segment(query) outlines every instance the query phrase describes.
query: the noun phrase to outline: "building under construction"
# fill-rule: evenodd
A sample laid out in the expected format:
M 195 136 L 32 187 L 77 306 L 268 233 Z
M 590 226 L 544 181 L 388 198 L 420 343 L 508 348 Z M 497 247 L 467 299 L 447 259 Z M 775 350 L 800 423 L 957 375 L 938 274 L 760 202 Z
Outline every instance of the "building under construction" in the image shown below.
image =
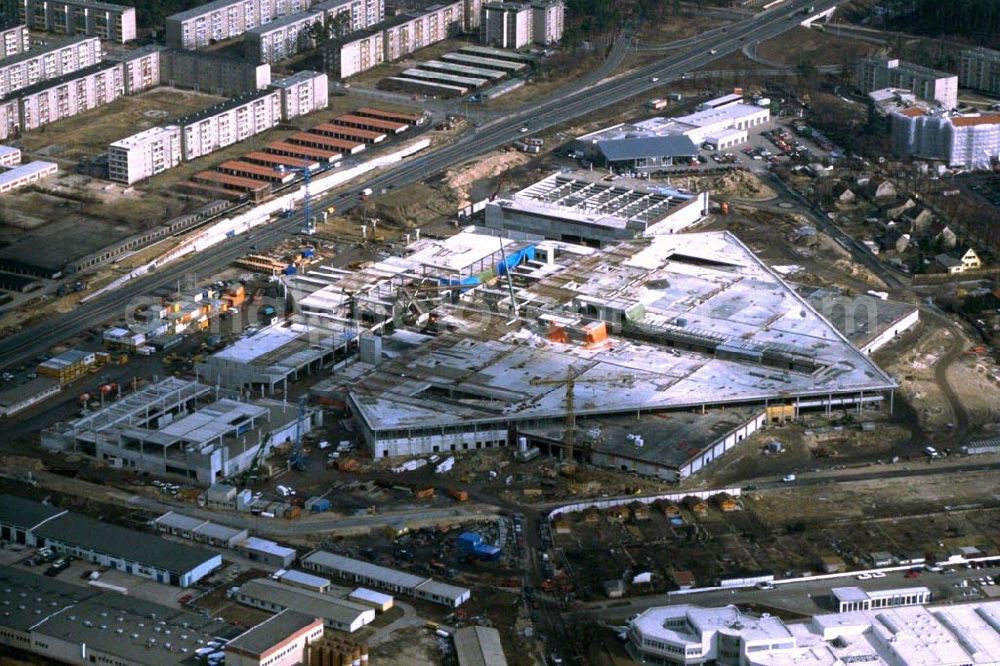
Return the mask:
M 67 423 L 57 423 L 43 431 L 41 441 L 43 448 L 85 455 L 109 465 L 161 475 L 181 476 L 189 482 L 209 485 L 247 470 L 274 446 L 294 441 L 322 422 L 322 412 L 306 407 L 270 400 L 247 402 L 213 387 L 191 381 L 168 378 L 122 397 L 102 408 Z
M 354 321 L 390 320 L 375 350 L 314 389 L 349 406 L 360 432 L 377 458 L 508 446 L 523 433 L 561 427 L 569 433 L 563 454 L 570 457 L 581 430 L 576 420 L 706 411 L 715 408 L 750 408 L 752 423 L 796 418 L 800 410 L 860 409 L 864 406 L 891 408 L 895 382 L 729 232 L 659 236 L 623 242 L 601 249 L 548 240 L 512 249 L 501 270 L 455 286 L 444 299 L 436 289 L 413 327 L 405 317 L 390 318 L 401 307 L 388 285 L 378 299 L 353 299 Z M 301 300 L 319 308 L 321 296 L 332 313 L 348 297 L 345 290 L 325 286 Z M 418 293 L 402 314 L 422 311 Z M 662 442 L 674 441 L 668 430 L 660 430 Z M 495 237 L 482 247 L 509 242 Z

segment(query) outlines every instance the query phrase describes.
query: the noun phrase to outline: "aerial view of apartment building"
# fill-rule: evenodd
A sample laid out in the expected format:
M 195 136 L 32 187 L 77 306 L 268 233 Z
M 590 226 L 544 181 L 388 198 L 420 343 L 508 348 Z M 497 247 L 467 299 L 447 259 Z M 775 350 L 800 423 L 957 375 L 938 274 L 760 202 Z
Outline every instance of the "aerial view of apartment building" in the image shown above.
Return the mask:
M 171 16 L 166 19 L 166 41 L 169 46 L 186 49 L 196 49 L 204 47 L 214 42 L 238 36 L 256 27 L 265 25 L 274 20 L 309 9 L 312 0 L 217 0 Z
M 19 14 L 19 20 L 30 29 L 61 34 L 95 36 L 103 40 L 120 43 L 128 42 L 136 39 L 136 11 L 134 7 L 90 0 L 16 0 Z

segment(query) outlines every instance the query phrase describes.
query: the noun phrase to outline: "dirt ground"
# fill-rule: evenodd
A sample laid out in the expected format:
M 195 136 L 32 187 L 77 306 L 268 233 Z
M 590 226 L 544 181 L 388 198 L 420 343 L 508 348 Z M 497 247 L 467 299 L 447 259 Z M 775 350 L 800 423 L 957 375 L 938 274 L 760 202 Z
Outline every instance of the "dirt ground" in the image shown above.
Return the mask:
M 411 627 L 394 633 L 392 639 L 370 649 L 369 656 L 372 663 L 392 664 L 396 666 L 425 666 L 429 664 L 440 664 L 442 660 L 442 652 L 439 646 L 439 638 L 424 627 Z
M 719 200 L 731 197 L 747 201 L 761 201 L 774 198 L 776 194 L 771 188 L 763 183 L 757 175 L 747 171 L 739 170 L 711 176 L 670 176 L 671 185 L 695 191 L 709 190 L 713 199 Z
M 531 156 L 525 153 L 509 150 L 498 150 L 483 156 L 482 158 L 448 170 L 445 175 L 446 185 L 457 194 L 459 207 L 463 207 L 472 203 L 471 189 L 473 184 L 486 178 L 492 178 L 513 168 L 524 165 L 531 161 Z
M 972 424 L 994 424 L 1000 422 L 1000 368 L 986 356 L 963 355 L 947 370 L 947 378 L 949 383 L 960 397 L 964 406 L 968 412 Z
M 926 327 L 920 337 L 910 348 L 902 350 L 885 369 L 900 381 L 902 394 L 914 408 L 918 416 L 920 426 L 927 431 L 943 431 L 949 423 L 954 423 L 955 416 L 949 402 L 934 377 L 935 366 L 953 344 L 953 334 L 951 330 Z
M 760 57 L 794 66 L 802 62 L 806 62 L 816 65 L 835 64 L 840 65 L 849 64 L 852 72 L 857 59 L 871 55 L 878 50 L 878 46 L 867 42 L 838 36 L 828 31 L 796 27 L 777 38 L 763 42 L 759 46 L 757 52 Z

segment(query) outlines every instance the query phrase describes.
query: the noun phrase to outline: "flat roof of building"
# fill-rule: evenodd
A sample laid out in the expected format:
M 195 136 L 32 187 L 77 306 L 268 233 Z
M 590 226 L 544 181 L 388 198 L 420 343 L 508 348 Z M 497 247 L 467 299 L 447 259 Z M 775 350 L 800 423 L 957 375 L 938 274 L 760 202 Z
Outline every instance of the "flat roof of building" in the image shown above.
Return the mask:
M 577 419 L 576 441 L 582 446 L 586 446 L 601 454 L 618 456 L 673 469 L 680 468 L 763 412 L 761 408 L 732 407 L 724 410 L 708 410 L 704 412 L 679 412 L 611 417 Z M 562 441 L 564 433 L 562 425 L 546 428 L 527 428 L 522 431 L 529 436 L 542 436 L 551 441 Z
M 422 120 L 423 116 L 417 114 L 389 111 L 373 107 L 363 107 L 356 110 L 356 113 L 360 115 L 369 115 L 389 119 L 393 119 L 400 118 L 409 120 L 415 122 Z
M 484 69 L 500 71 L 506 74 L 516 73 L 526 69 L 529 65 L 522 62 L 513 62 L 509 60 L 502 60 L 482 55 L 478 55 L 462 52 L 456 52 L 454 53 L 446 53 L 440 56 L 440 60 L 444 61 L 476 66 Z
M 259 162 L 271 165 L 284 165 L 297 168 L 314 170 L 318 169 L 320 165 L 318 161 L 314 159 L 307 159 L 258 151 L 253 151 L 243 156 L 243 160 L 254 162 Z
M 192 531 L 209 521 L 170 511 L 154 519 L 154 523 L 159 526 L 181 531 Z
M 600 226 L 625 229 L 635 224 L 640 231 L 665 220 L 679 207 L 693 200 L 694 195 L 636 180 L 603 181 L 601 173 L 567 173 L 557 172 L 513 194 L 503 194 L 495 199 L 494 205 L 514 211 Z
M 213 117 L 228 111 L 267 97 L 273 95 L 280 94 L 276 91 L 264 89 L 245 93 L 183 117 L 175 119 L 172 123 L 181 126 L 187 126 Z
M 505 666 L 507 662 L 502 646 L 499 633 L 495 628 L 480 626 L 469 626 L 458 629 L 453 635 L 459 666 Z
M 30 176 L 39 175 L 43 175 L 54 170 L 58 171 L 58 165 L 55 163 L 35 160 L 35 161 L 23 164 L 4 170 L 0 170 L 0 186 L 16 182 Z
M 297 556 L 297 551 L 293 548 L 282 546 L 272 541 L 255 536 L 251 536 L 238 544 L 239 547 L 243 549 L 266 553 L 280 557 Z
M 349 596 L 350 598 L 359 599 L 382 606 L 383 605 L 393 603 L 394 599 L 392 595 L 387 594 L 366 588 L 360 587 L 353 590 Z
M 364 144 L 357 141 L 352 141 L 324 135 L 317 132 L 325 130 L 339 133 L 342 130 L 350 129 L 328 123 L 321 123 L 312 128 L 309 132 L 300 132 L 290 136 L 287 140 L 291 142 L 300 141 L 313 143 L 341 150 L 353 151 L 360 146 L 363 148 Z
M 270 84 L 272 87 L 289 88 L 302 83 L 312 81 L 317 78 L 327 76 L 326 74 L 317 72 L 310 70 L 302 70 L 293 74 L 274 81 Z
M 316 623 L 320 618 L 290 609 L 286 609 L 267 619 L 241 634 L 228 643 L 226 647 L 249 655 L 260 656 L 274 648 L 290 637 Z
M 469 90 L 465 87 L 445 84 L 400 77 L 386 77 L 383 81 L 391 82 L 397 84 L 403 84 L 420 88 L 425 89 L 429 92 L 449 92 L 463 94 Z
M 465 322 L 457 331 L 441 333 L 427 344 L 363 372 L 348 385 L 354 412 L 374 431 L 431 428 L 449 425 L 560 418 L 565 411 L 567 372 L 575 375 L 577 417 L 731 404 L 762 404 L 767 400 L 879 392 L 896 387 L 896 383 L 853 345 L 738 239 L 728 232 L 664 235 L 624 242 L 598 251 L 586 248 L 561 253 L 556 264 L 518 267 L 530 284 L 514 295 L 533 316 L 519 328 Z M 590 309 L 607 317 L 620 317 L 627 331 L 604 346 L 548 339 L 549 322 L 579 319 L 581 311 Z M 443 392 L 463 399 L 438 399 Z
M 291 583 L 313 587 L 326 587 L 331 585 L 331 581 L 326 578 L 298 570 L 286 570 L 278 579 L 284 583 Z
M 265 151 L 277 151 L 283 153 L 287 152 L 297 155 L 306 156 L 324 161 L 330 161 L 338 159 L 343 155 L 332 149 L 323 149 L 295 144 L 282 141 L 276 141 L 270 143 L 265 146 Z
M 4 145 L 0 145 L 0 157 L 8 157 L 18 155 L 21 153 L 20 149 L 13 147 Z
M 422 80 L 428 80 L 436 82 L 444 82 L 450 84 L 457 84 L 470 87 L 480 87 L 488 83 L 489 79 L 460 76 L 436 72 L 432 72 L 411 68 L 403 71 L 393 78 L 398 78 Z
M 888 299 L 884 300 L 868 294 L 855 293 L 848 295 L 836 289 L 820 287 L 797 286 L 798 292 L 804 296 L 813 308 L 827 319 L 858 348 L 862 348 L 884 333 L 896 323 L 915 312 L 916 306 L 906 302 Z
M 134 561 L 178 574 L 183 574 L 221 556 L 206 550 L 168 540 L 149 534 L 98 521 L 82 515 L 66 513 L 42 524 L 33 530 L 36 535 L 93 551 Z
M 14 495 L 0 495 L 0 524 L 12 525 L 30 530 L 58 516 L 66 514 L 67 510 L 15 496 Z
M 303 563 L 308 562 L 323 567 L 327 567 L 339 571 L 361 576 L 399 587 L 403 589 L 413 590 L 430 579 L 394 569 L 320 550 L 316 550 L 301 558 Z
M 217 183 L 227 186 L 232 186 L 237 189 L 256 192 L 269 189 L 271 183 L 263 181 L 245 177 L 222 173 L 217 171 L 202 171 L 194 175 L 192 179 Z
M 328 619 L 341 624 L 350 625 L 361 619 L 364 625 L 374 620 L 374 609 L 323 593 L 282 584 L 271 579 L 261 578 L 248 581 L 240 587 L 240 594 L 271 603 L 319 618 Z
M 47 377 L 37 377 L 22 384 L 15 384 L 9 385 L 0 390 L 0 406 L 9 406 L 16 405 L 36 396 L 57 392 L 61 384 L 57 381 Z
M 471 77 L 491 79 L 500 79 L 507 75 L 504 72 L 452 62 L 446 62 L 439 60 L 430 60 L 421 62 L 419 68 L 431 70 L 444 70 L 445 73 L 452 73 L 460 75 L 467 75 Z
M 633 137 L 610 140 L 602 140 L 597 142 L 598 148 L 607 160 L 612 161 L 632 160 L 653 157 L 692 157 L 698 155 L 698 148 L 689 137 L 682 135 L 667 136 Z
M 165 137 L 175 133 L 179 138 L 180 128 L 175 125 L 169 125 L 167 126 L 159 126 L 150 128 L 111 143 L 108 147 L 113 148 L 129 149 L 154 138 Z
M 247 30 L 245 34 L 252 35 L 261 35 L 287 28 L 289 26 L 295 25 L 306 22 L 321 22 L 324 16 L 322 12 L 312 11 L 304 11 L 287 15 Z
M 409 124 L 402 122 L 390 120 L 382 118 L 374 118 L 351 114 L 343 114 L 333 119 L 332 123 L 343 123 L 347 122 L 361 124 L 367 127 L 371 127 L 398 132 L 409 128 Z
M 49 90 L 92 75 L 101 72 L 121 67 L 121 63 L 115 62 L 101 62 L 52 78 L 41 80 L 29 86 L 12 91 L 0 99 L 0 103 L 13 99 L 20 99 L 41 92 Z M 0 69 L 7 64 L 8 60 L 1 60 Z
M 470 589 L 437 581 L 433 579 L 429 579 L 418 585 L 416 589 L 423 594 L 428 594 L 440 598 L 455 600 L 470 596 Z
M 0 69 L 7 68 L 18 63 L 35 59 L 53 51 L 76 45 L 85 42 L 95 41 L 99 42 L 99 38 L 95 36 L 79 36 L 70 38 L 56 39 L 47 39 L 45 44 L 40 46 L 34 47 L 26 51 L 12 55 L 0 61 Z
M 481 45 L 468 45 L 460 48 L 459 51 L 463 53 L 478 54 L 495 57 L 500 57 L 515 60 L 529 64 L 537 61 L 538 57 L 534 55 L 527 53 Z
M 742 612 L 735 606 L 704 608 L 686 604 L 681 604 L 676 606 L 650 608 L 631 621 L 632 625 L 646 637 L 655 638 L 659 636 L 682 642 L 700 642 L 700 637 L 683 630 L 667 628 L 664 624 L 671 619 L 686 618 L 698 632 L 706 633 L 721 631 L 730 634 L 738 634 L 745 642 L 790 638 L 792 634 L 781 619 L 772 615 L 758 616 L 750 615 Z

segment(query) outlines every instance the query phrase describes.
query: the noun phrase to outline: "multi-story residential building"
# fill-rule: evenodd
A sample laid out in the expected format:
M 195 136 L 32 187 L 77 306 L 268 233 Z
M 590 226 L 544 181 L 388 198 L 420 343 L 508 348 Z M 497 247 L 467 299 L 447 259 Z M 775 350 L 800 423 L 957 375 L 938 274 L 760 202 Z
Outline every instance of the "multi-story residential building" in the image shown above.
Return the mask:
M 325 68 L 339 78 L 344 79 L 361 72 L 374 68 L 384 62 L 384 31 L 372 31 L 362 30 L 348 36 L 339 42 L 331 43 L 325 51 Z
M 42 81 L 62 76 L 99 63 L 102 55 L 100 40 L 95 37 L 80 37 L 49 45 L 13 56 L 0 62 L 0 99 Z
M 160 79 L 163 84 L 173 86 L 198 90 L 203 92 L 225 96 L 234 96 L 266 88 L 271 82 L 271 73 L 270 66 L 266 64 L 256 65 L 243 60 L 211 54 L 174 49 L 166 49 L 160 53 Z
M 18 92 L 21 131 L 29 131 L 110 103 L 124 96 L 124 67 L 121 62 L 99 63 L 57 78 L 40 82 Z
M 860 59 L 857 68 L 858 89 L 865 94 L 885 88 L 903 88 L 911 91 L 919 98 L 936 101 L 946 110 L 954 109 L 957 105 L 958 76 L 949 73 L 890 58 L 876 57 Z
M 1000 94 L 1000 51 L 981 48 L 974 48 L 961 51 L 959 79 L 960 86 L 974 89 L 994 94 Z
M 462 29 L 463 0 L 457 0 L 444 4 L 436 4 L 419 11 L 399 15 L 389 20 L 383 32 L 384 61 L 389 62 L 397 60 L 431 44 L 441 41 Z
M 491 2 L 482 5 L 482 10 L 480 30 L 481 41 L 486 44 L 501 48 L 516 49 L 523 47 L 533 42 L 533 10 L 531 5 L 526 3 L 504 2 Z
M 108 151 L 109 165 L 109 176 L 112 181 L 130 184 L 146 179 L 180 164 L 182 156 L 181 149 L 181 128 L 175 124 L 162 127 L 154 127 L 110 144 Z
M 10 28 L 0 29 L 0 60 L 28 51 L 29 46 L 29 39 L 28 30 L 25 25 L 19 25 Z
M 17 0 L 20 21 L 24 23 L 31 29 L 69 35 L 96 36 L 103 40 L 124 43 L 136 39 L 136 8 L 91 0 Z
M 328 107 L 329 101 L 328 75 L 306 70 L 274 82 L 271 87 L 280 91 L 281 101 L 281 118 L 286 121 L 295 117 L 308 114 Z
M 124 65 L 125 87 L 125 95 L 132 95 L 155 87 L 160 84 L 161 61 L 161 54 L 166 48 L 158 45 L 150 45 L 133 50 L 108 56 L 106 60 L 120 62 Z
M 467 33 L 477 33 L 480 29 L 482 9 L 483 4 L 482 0 L 463 0 L 463 31 Z
M 374 27 L 385 19 L 385 0 L 325 0 L 314 7 L 317 11 L 323 12 L 329 22 L 342 13 L 349 13 L 350 20 L 346 28 L 352 32 Z
M 533 40 L 536 44 L 547 45 L 557 43 L 562 39 L 564 24 L 565 4 L 564 0 L 533 0 L 532 5 L 532 26 Z
M 166 19 L 166 39 L 169 46 L 186 49 L 197 49 L 218 41 L 238 36 L 254 28 L 265 25 L 279 18 L 304 11 L 310 8 L 313 0 L 216 0 L 187 11 L 172 15 Z
M 18 102 L 17 98 L 10 98 L 8 99 L 0 99 L 0 140 L 6 139 L 18 130 L 20 121 L 20 116 Z
M 313 26 L 324 22 L 324 14 L 320 12 L 308 11 L 287 16 L 264 25 L 248 30 L 244 39 L 245 58 L 254 63 L 273 63 L 284 59 L 315 46 L 315 40 L 311 32 Z
M 185 161 L 192 160 L 243 140 L 272 128 L 281 123 L 281 94 L 278 89 L 245 94 L 176 121 L 182 129 L 182 156 Z
M 891 114 L 891 133 L 894 153 L 901 157 L 917 157 L 944 161 L 948 166 L 978 169 L 989 169 L 1000 160 L 1000 115 L 955 116 L 929 115 L 917 106 Z

